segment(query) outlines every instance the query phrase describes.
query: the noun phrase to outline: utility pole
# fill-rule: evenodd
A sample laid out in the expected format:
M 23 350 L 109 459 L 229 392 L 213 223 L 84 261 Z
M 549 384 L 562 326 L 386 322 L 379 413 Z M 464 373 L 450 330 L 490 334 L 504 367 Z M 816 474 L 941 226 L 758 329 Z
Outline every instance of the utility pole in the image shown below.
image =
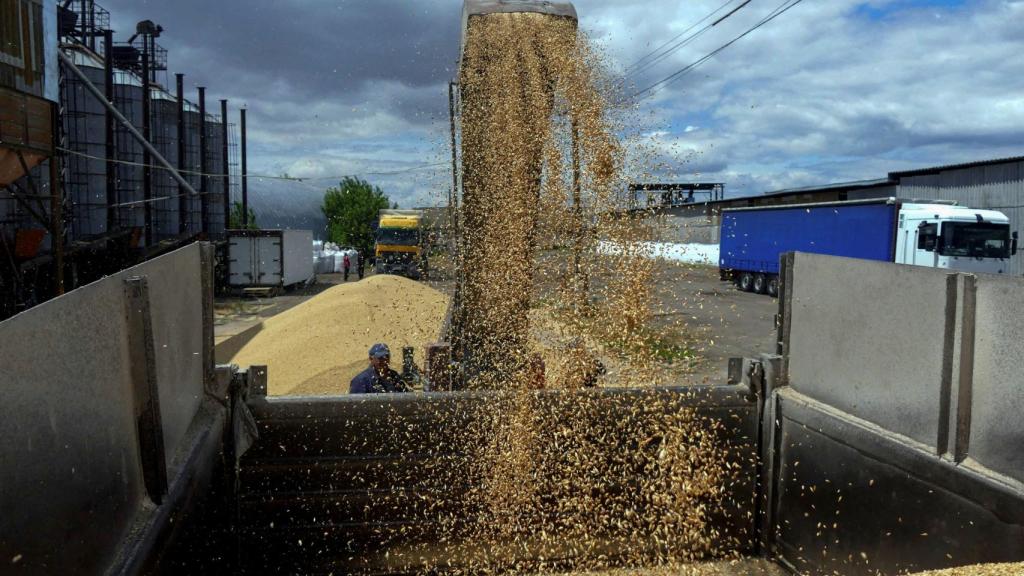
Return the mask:
M 241 176 L 242 180 L 241 184 L 242 192 L 242 210 L 241 221 L 243 229 L 248 228 L 249 224 L 248 219 L 248 209 L 247 164 L 247 144 L 246 121 L 246 108 L 240 108 L 240 126 L 241 140 L 240 144 L 241 158 Z

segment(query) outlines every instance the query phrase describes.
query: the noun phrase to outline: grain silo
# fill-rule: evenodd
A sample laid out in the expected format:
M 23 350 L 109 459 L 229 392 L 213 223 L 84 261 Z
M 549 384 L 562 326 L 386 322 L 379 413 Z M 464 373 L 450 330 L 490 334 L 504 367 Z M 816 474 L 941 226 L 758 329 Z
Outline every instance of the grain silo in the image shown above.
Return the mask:
M 206 153 L 205 170 L 207 174 L 205 200 L 207 207 L 205 229 L 209 238 L 219 239 L 224 237 L 225 225 L 224 176 L 214 176 L 225 172 L 223 123 L 220 117 L 210 114 L 206 114 Z
M 62 121 L 67 151 L 64 158 L 66 170 L 64 178 L 65 192 L 70 210 L 68 241 L 86 241 L 105 234 L 108 229 L 107 213 L 105 128 L 106 120 L 106 110 L 102 103 L 88 92 L 80 79 L 65 69 L 61 95 L 63 107 Z M 104 63 L 97 55 L 82 46 L 66 52 L 73 62 L 95 85 L 103 86 L 105 77 Z
M 168 170 L 154 169 L 152 173 L 152 198 L 153 238 L 155 242 L 176 238 L 180 233 L 180 216 L 178 204 L 180 194 L 179 185 Z M 150 128 L 151 142 L 162 156 L 173 165 L 178 165 L 178 101 L 176 97 L 162 88 L 156 87 L 151 90 L 151 124 Z
M 201 183 L 200 173 L 201 167 L 199 122 L 199 108 L 193 103 L 185 99 L 184 104 L 184 126 L 183 147 L 184 153 L 183 160 L 179 164 L 182 174 L 191 187 L 198 193 Z M 200 197 L 196 194 L 187 197 L 183 207 L 186 211 L 187 229 L 182 232 L 188 236 L 193 236 L 202 232 L 201 208 Z
M 143 184 L 143 147 L 129 132 L 126 128 L 118 124 L 115 128 L 114 133 L 116 156 L 119 162 L 116 171 L 116 192 L 120 224 L 123 229 L 130 230 L 132 234 L 132 245 L 139 246 L 145 244 L 145 208 Z M 131 124 L 138 127 L 143 126 L 143 88 L 141 79 L 134 73 L 124 70 L 117 70 L 114 75 L 114 104 Z

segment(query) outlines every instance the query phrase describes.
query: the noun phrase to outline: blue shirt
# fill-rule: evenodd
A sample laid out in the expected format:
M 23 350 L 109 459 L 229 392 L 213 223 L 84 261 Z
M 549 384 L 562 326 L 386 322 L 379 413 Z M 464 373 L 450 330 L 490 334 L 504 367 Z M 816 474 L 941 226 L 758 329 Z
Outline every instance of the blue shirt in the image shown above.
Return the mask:
M 407 389 L 400 376 L 396 371 L 388 368 L 383 377 L 378 375 L 375 367 L 371 366 L 359 374 L 351 381 L 349 394 L 383 393 L 406 392 Z

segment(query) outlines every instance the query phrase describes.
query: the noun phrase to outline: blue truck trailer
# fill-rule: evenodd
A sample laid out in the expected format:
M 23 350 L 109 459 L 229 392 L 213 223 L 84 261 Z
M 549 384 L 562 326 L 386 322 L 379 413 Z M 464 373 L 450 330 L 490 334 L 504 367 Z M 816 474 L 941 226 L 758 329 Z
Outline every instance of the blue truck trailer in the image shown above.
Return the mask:
M 794 251 L 986 273 L 1002 273 L 1008 269 L 1010 257 L 1016 253 L 1017 235 L 1011 232 L 1008 218 L 1003 213 L 929 201 L 902 201 L 892 197 L 869 200 L 797 205 L 728 209 L 722 212 L 720 236 L 720 269 L 723 279 L 733 279 L 740 290 L 777 296 L 780 254 Z

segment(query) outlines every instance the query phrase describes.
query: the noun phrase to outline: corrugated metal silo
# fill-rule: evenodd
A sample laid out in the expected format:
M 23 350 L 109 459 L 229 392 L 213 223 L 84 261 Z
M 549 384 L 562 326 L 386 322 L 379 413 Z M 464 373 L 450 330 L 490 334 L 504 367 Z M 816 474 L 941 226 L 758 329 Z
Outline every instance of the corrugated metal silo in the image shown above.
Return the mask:
M 68 232 L 68 241 L 88 240 L 107 233 L 106 161 L 105 134 L 106 109 L 100 101 L 87 91 L 82 82 L 69 70 L 63 70 L 64 80 L 62 92 L 63 116 L 63 129 L 66 137 L 65 146 L 69 151 L 64 154 L 65 167 L 64 187 L 70 206 L 70 226 Z M 103 62 L 95 55 L 83 49 L 71 49 L 68 53 L 75 65 L 96 85 L 103 86 L 105 77 Z
M 186 99 L 185 103 L 184 124 L 185 128 L 184 147 L 185 153 L 183 167 L 184 173 L 183 175 L 197 194 L 187 198 L 188 213 L 187 217 L 188 225 L 187 233 L 192 236 L 202 232 L 201 196 L 198 195 L 201 185 L 200 126 L 199 107 Z
M 220 176 L 208 176 L 206 200 L 207 206 L 207 221 L 205 227 L 210 238 L 219 239 L 224 237 L 225 220 L 224 207 L 224 178 Z M 206 166 L 208 174 L 222 174 L 224 165 L 223 150 L 223 127 L 220 118 L 207 113 L 206 126 Z
M 145 241 L 145 211 L 143 181 L 143 147 L 127 130 L 118 124 L 114 134 L 117 157 L 120 162 L 117 167 L 116 194 L 119 206 L 119 220 L 122 228 L 131 229 L 133 234 L 133 245 L 143 245 Z M 115 72 L 114 85 L 115 104 L 119 110 L 134 127 L 141 128 L 143 124 L 143 90 L 141 78 L 130 72 L 119 70 Z
M 178 237 L 180 232 L 179 195 L 179 185 L 170 172 L 162 168 L 154 168 L 152 172 L 152 196 L 155 200 L 152 204 L 152 210 L 154 233 L 154 241 L 158 242 L 162 240 Z M 162 88 L 152 88 L 151 93 L 151 142 L 157 150 L 170 164 L 177 166 L 178 158 L 178 126 L 177 122 L 178 104 L 177 98 Z

